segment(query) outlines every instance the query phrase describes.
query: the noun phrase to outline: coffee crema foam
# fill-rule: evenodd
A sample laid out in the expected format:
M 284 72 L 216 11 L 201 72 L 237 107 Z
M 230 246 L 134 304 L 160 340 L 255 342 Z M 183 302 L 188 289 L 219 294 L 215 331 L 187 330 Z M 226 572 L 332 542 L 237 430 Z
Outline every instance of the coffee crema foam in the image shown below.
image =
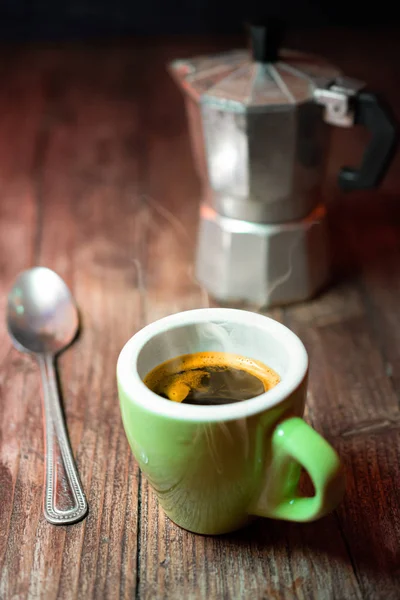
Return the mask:
M 280 377 L 275 371 L 260 361 L 232 353 L 208 351 L 182 355 L 164 362 L 156 367 L 145 376 L 144 382 L 147 387 L 157 394 L 171 401 L 180 403 L 186 401 L 193 404 L 219 404 L 244 400 L 257 396 L 269 390 L 279 383 Z

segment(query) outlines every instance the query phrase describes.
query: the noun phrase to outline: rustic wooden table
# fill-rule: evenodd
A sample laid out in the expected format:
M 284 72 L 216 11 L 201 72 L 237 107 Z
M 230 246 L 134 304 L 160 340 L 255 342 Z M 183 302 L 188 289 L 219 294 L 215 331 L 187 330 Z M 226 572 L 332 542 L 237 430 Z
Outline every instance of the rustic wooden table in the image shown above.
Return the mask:
M 263 520 L 238 533 L 218 538 L 195 536 L 176 527 L 164 515 L 130 453 L 121 423 L 115 383 L 115 363 L 123 343 L 145 323 L 172 312 L 206 305 L 208 299 L 191 274 L 200 187 L 192 163 L 182 98 L 164 67 L 170 58 L 231 46 L 232 40 L 147 40 L 106 44 L 2 48 L 0 70 L 0 299 L 4 309 L 7 290 L 18 272 L 37 263 L 51 267 L 64 277 L 80 304 L 83 324 L 81 338 L 59 361 L 65 410 L 72 446 L 90 505 L 89 517 L 78 525 L 58 528 L 47 523 L 42 515 L 43 447 L 39 372 L 33 361 L 12 349 L 2 316 L 0 320 L 0 435 L 0 599 L 178 598 L 392 600 L 400 598 L 400 180 L 397 160 L 379 192 L 340 194 L 335 185 L 336 170 L 346 162 L 357 162 L 366 138 L 363 130 L 334 130 L 326 186 L 331 222 L 335 277 L 329 290 L 310 303 L 270 312 L 301 335 L 311 355 L 311 369 L 307 419 L 337 448 L 348 470 L 347 494 L 338 511 L 316 523 L 301 525 Z M 325 31 L 292 36 L 292 46 L 319 52 L 337 62 L 350 75 L 367 80 L 373 88 L 385 93 L 400 116 L 399 60 L 400 44 L 389 31 L 376 36 L 370 44 L 367 33 Z

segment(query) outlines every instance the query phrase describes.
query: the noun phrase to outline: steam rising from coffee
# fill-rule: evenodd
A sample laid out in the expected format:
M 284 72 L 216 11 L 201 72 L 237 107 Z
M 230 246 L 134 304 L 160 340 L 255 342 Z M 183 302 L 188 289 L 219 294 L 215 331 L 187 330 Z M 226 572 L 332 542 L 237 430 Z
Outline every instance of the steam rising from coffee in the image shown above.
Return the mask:
M 183 223 L 167 208 L 153 197 L 146 195 L 140 195 L 140 208 L 137 220 L 137 249 L 132 260 L 136 270 L 137 278 L 137 285 L 140 296 L 140 302 L 146 306 L 141 306 L 141 314 L 147 318 L 141 325 L 147 324 L 148 311 L 146 304 L 146 285 L 143 265 L 148 263 L 146 255 L 146 244 L 151 232 L 156 235 L 166 231 L 166 227 L 170 227 L 180 247 L 187 247 L 190 253 L 193 247 L 193 240 L 188 234 Z M 266 299 L 251 307 L 252 312 L 258 313 L 263 312 L 265 307 L 276 291 L 289 280 L 293 272 L 293 258 L 303 235 L 301 231 L 293 241 L 288 251 L 288 262 L 286 270 L 272 282 L 267 293 Z M 199 302 L 189 308 L 208 308 L 212 305 L 208 292 L 196 278 L 194 274 L 194 268 L 191 263 L 186 272 L 187 280 L 193 284 L 199 295 Z M 176 310 L 171 310 L 171 306 L 167 306 L 165 315 L 185 309 L 181 306 L 176 306 Z M 308 231 L 316 226 L 312 221 L 308 226 Z M 169 255 L 164 255 L 161 260 L 169 261 Z M 162 224 L 157 224 L 157 218 L 162 220 Z
M 172 234 L 169 238 L 179 243 L 179 249 L 186 248 L 190 255 L 193 248 L 193 240 L 188 234 L 182 222 L 169 210 L 154 198 L 147 196 L 141 196 L 141 209 L 138 216 L 137 225 L 137 251 L 132 260 L 136 270 L 136 281 L 139 294 L 141 325 L 143 326 L 157 318 L 182 310 L 194 308 L 209 308 L 211 304 L 208 292 L 194 276 L 192 264 L 184 275 L 196 291 L 193 296 L 197 297 L 196 302 L 190 302 L 189 306 L 175 305 L 176 299 L 171 302 L 166 302 L 164 312 L 153 317 L 149 300 L 149 289 L 151 266 L 146 255 L 150 236 L 165 235 L 166 226 Z M 226 324 L 207 323 L 199 326 L 198 331 L 199 349 L 193 349 L 194 353 L 199 350 L 230 353 L 235 348 L 240 348 L 240 340 L 236 339 L 237 333 Z M 293 259 L 302 235 L 300 231 L 298 237 L 293 240 L 288 252 L 288 263 L 286 271 L 276 278 L 269 288 L 267 299 L 256 306 L 251 307 L 252 312 L 263 312 L 263 308 L 279 287 L 287 282 L 293 271 Z M 166 252 L 156 260 L 165 261 L 166 266 L 172 254 Z M 171 347 L 170 356 L 178 356 L 181 351 L 177 348 Z M 163 297 L 157 297 L 157 307 L 163 302 Z M 174 273 L 174 266 L 166 267 L 168 272 Z M 227 387 L 232 379 L 226 378 Z M 309 223 L 309 229 L 313 227 L 315 223 Z M 161 266 L 158 262 L 158 271 Z

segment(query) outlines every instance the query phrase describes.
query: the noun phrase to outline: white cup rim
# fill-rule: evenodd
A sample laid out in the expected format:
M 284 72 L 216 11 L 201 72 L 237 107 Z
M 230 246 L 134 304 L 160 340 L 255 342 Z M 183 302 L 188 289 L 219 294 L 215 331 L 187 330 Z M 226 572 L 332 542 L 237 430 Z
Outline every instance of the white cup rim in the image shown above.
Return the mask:
M 117 374 L 118 382 L 128 399 L 135 404 L 152 413 L 175 420 L 190 422 L 215 422 L 242 419 L 272 408 L 286 399 L 300 386 L 307 374 L 308 368 L 308 357 L 304 345 L 295 333 L 279 322 L 269 317 L 245 310 L 222 308 L 203 308 L 176 313 L 157 320 L 146 326 L 131 337 L 126 343 L 120 353 L 117 364 Z M 249 400 L 225 405 L 201 406 L 171 402 L 162 398 L 150 390 L 143 382 L 136 369 L 138 356 L 146 343 L 156 335 L 180 326 L 214 321 L 223 320 L 258 327 L 279 338 L 281 344 L 285 345 L 290 367 L 283 380 L 276 386 L 267 392 Z

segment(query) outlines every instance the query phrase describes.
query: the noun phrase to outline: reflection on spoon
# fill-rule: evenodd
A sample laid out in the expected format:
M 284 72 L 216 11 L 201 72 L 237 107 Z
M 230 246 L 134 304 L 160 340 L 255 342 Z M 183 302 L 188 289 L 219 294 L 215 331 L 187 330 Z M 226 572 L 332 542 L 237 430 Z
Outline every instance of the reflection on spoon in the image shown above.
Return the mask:
M 8 330 L 15 347 L 21 351 L 35 355 L 39 363 L 42 378 L 44 406 L 45 445 L 46 455 L 44 513 L 47 520 L 54 524 L 69 524 L 80 520 L 86 515 L 88 507 L 68 440 L 59 398 L 54 362 L 55 356 L 68 346 L 76 336 L 79 323 L 77 307 L 65 282 L 52 270 L 42 267 L 35 267 L 20 274 L 8 296 L 7 317 Z

